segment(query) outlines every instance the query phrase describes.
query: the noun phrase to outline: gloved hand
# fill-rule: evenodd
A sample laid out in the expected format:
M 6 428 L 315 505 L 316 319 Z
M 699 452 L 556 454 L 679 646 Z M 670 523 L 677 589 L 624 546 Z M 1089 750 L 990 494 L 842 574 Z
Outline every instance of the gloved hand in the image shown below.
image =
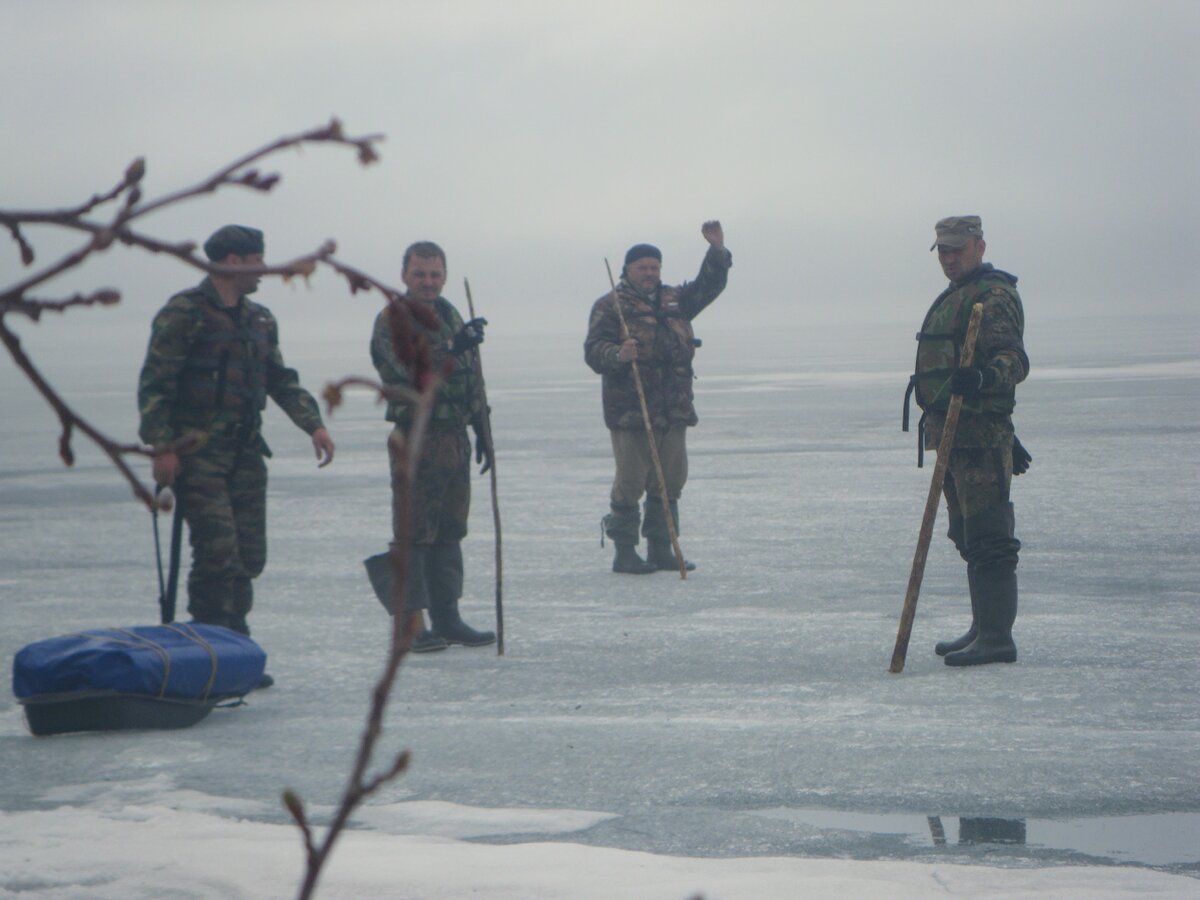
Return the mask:
M 487 323 L 486 319 L 479 317 L 470 320 L 453 336 L 451 348 L 452 352 L 457 355 L 472 349 L 484 341 L 484 327 Z
M 1022 474 L 1028 470 L 1028 469 L 1033 458 L 1014 433 L 1012 449 L 1012 474 L 1015 476 Z
M 475 460 L 477 464 L 481 462 L 480 475 L 490 471 L 494 461 L 494 452 L 487 432 L 484 427 L 483 413 L 476 413 L 471 420 L 471 425 L 476 437 L 475 452 Z
M 994 385 L 999 378 L 994 370 L 990 368 L 959 367 L 951 375 L 949 381 L 949 389 L 952 394 L 958 394 L 968 398 L 973 398 Z

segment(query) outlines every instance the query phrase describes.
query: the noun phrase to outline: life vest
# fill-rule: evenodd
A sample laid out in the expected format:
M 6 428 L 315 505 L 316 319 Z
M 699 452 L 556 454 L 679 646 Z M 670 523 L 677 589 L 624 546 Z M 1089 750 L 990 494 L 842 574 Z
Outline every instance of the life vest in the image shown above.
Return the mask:
M 961 284 L 952 284 L 935 299 L 916 335 L 918 343 L 914 374 L 910 377 L 905 396 L 901 430 L 909 431 L 909 401 L 913 396 L 923 413 L 918 424 L 918 467 L 923 461 L 925 420 L 929 412 L 944 413 L 948 408 L 951 395 L 949 388 L 950 377 L 961 364 L 962 352 L 972 307 L 978 302 L 987 303 L 989 297 L 1014 297 L 1015 277 L 986 263 L 974 277 Z M 1015 391 L 1011 388 L 1005 391 L 979 394 L 972 398 L 962 397 L 963 413 L 1011 415 L 1015 407 Z M 978 345 L 972 362 L 979 362 Z

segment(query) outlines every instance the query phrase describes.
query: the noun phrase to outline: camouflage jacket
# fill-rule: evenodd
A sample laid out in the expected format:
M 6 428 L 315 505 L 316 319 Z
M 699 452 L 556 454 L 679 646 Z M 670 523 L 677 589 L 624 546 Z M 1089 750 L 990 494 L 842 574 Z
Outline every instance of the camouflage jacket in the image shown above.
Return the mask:
M 699 422 L 694 406 L 692 365 L 696 346 L 691 321 L 724 291 L 731 262 L 730 252 L 709 247 L 696 280 L 676 286 L 661 285 L 651 297 L 636 290 L 622 278 L 617 287 L 621 311 L 630 334 L 638 343 L 637 364 L 652 424 L 657 430 L 679 424 L 691 426 Z M 605 424 L 610 429 L 639 430 L 645 427 L 630 363 L 618 362 L 617 356 L 624 337 L 611 291 L 593 302 L 584 348 L 585 362 L 602 377 L 602 401 Z
M 259 435 L 262 411 L 269 395 L 299 428 L 310 434 L 324 426 L 315 398 L 300 385 L 297 371 L 285 366 L 279 349 L 277 324 L 269 309 L 242 296 L 234 307 L 226 309 L 211 280 L 207 278 L 197 286 L 174 295 L 155 317 L 138 387 L 141 441 L 156 446 L 171 442 L 190 432 L 202 432 L 206 438 L 258 441 L 263 451 L 268 452 Z
M 441 327 L 435 332 L 424 329 L 430 345 L 433 371 L 444 372 L 447 359 L 452 361 L 449 371 L 438 388 L 430 421 L 432 427 L 463 428 L 483 407 L 483 390 L 476 363 L 477 354 L 473 351 L 455 357 L 450 350 L 454 335 L 463 327 L 463 320 L 453 305 L 440 296 L 433 304 Z M 389 317 L 389 307 L 385 307 L 376 318 L 370 345 L 371 359 L 384 385 L 413 388 L 410 372 L 394 353 Z M 412 403 L 406 399 L 388 399 L 385 418 L 405 428 L 411 423 Z
M 1023 346 L 1024 313 L 1015 277 L 986 263 L 961 282 L 951 283 L 932 304 L 917 335 L 918 347 L 915 370 L 909 385 L 924 413 L 924 448 L 935 449 L 939 444 L 950 397 L 947 381 L 960 359 L 972 307 L 977 303 L 983 303 L 983 314 L 971 366 L 994 372 L 994 382 L 976 398 L 964 398 L 955 439 L 955 448 L 999 447 L 1011 444 L 1013 433 L 1011 413 L 1015 405 L 1015 387 L 1029 375 L 1029 361 Z

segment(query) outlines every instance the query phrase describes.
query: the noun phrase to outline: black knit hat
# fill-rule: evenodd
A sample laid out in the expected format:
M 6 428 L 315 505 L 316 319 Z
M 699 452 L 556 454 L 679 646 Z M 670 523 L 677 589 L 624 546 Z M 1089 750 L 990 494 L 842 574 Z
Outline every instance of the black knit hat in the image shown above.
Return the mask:
M 625 265 L 627 266 L 632 262 L 645 257 L 653 257 L 662 262 L 662 253 L 658 248 L 650 244 L 644 243 L 633 245 L 628 251 L 625 256 Z

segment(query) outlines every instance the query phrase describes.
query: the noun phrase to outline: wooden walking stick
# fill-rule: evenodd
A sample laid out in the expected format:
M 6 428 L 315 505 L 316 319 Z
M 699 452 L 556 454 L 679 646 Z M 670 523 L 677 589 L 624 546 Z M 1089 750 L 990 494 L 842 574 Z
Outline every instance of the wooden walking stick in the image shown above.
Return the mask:
M 949 402 L 916 548 L 889 672 L 894 674 L 902 672 L 904 666 L 929 547 L 950 454 L 953 447 L 963 396 L 953 393 Z M 967 367 L 971 365 L 983 310 L 982 302 L 973 306 L 964 342 L 960 366 Z
M 686 580 L 686 562 L 681 549 L 670 510 L 665 479 L 654 436 L 652 423 L 649 413 L 636 356 L 631 361 L 633 377 L 640 404 L 649 447 L 660 489 L 660 497 L 663 507 L 665 521 L 679 568 L 681 579 Z M 617 288 L 608 259 L 604 259 L 611 285 L 613 304 L 616 310 L 624 340 L 629 340 L 631 336 L 621 308 Z
M 493 443 L 489 409 L 486 394 L 486 387 L 483 377 L 481 356 L 478 346 L 475 350 L 483 403 L 482 421 L 484 436 L 491 450 L 490 481 L 495 541 L 495 608 L 497 627 L 497 655 L 504 655 L 503 599 L 502 580 L 502 547 L 501 524 L 498 501 L 495 444 Z M 470 318 L 475 320 L 476 314 L 468 278 L 464 278 L 464 285 L 468 303 Z

